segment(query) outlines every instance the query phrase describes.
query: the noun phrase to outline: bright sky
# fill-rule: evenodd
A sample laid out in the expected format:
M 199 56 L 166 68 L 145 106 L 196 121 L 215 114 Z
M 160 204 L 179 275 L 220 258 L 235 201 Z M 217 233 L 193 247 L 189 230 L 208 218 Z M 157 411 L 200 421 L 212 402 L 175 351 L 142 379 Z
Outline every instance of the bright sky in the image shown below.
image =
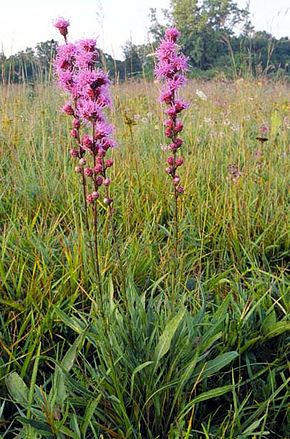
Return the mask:
M 171 0 L 33 0 L 0 0 L 0 49 L 7 55 L 29 47 L 35 47 L 37 42 L 60 38 L 57 32 L 52 26 L 53 20 L 60 16 L 70 19 L 71 25 L 69 30 L 71 39 L 75 40 L 85 37 L 98 38 L 99 47 L 117 58 L 122 58 L 122 46 L 129 39 L 136 43 L 144 43 L 148 42 L 149 11 L 151 7 L 157 8 L 160 18 L 162 18 L 161 9 L 169 6 Z M 257 30 L 266 30 L 277 37 L 290 36 L 290 0 L 250 0 L 250 10 L 252 14 L 252 21 Z M 236 0 L 240 6 L 244 7 L 249 0 Z

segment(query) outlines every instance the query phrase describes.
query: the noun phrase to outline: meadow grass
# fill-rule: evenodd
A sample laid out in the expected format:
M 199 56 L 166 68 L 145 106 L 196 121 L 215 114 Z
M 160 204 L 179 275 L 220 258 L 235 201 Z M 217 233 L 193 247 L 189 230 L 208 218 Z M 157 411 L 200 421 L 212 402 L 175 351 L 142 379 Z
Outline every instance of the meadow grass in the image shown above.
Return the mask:
M 148 82 L 130 82 L 113 86 L 114 105 L 111 114 L 119 145 L 113 152 L 115 164 L 112 169 L 115 228 L 122 256 L 118 259 L 106 210 L 100 203 L 100 228 L 103 237 L 100 243 L 101 267 L 106 297 L 105 315 L 100 319 L 98 290 L 80 207 L 82 203 L 79 179 L 70 156 L 69 122 L 59 111 L 65 98 L 50 84 L 34 87 L 10 85 L 0 89 L 0 157 L 1 161 L 0 202 L 1 253 L 0 262 L 0 349 L 0 430 L 3 437 L 60 437 L 88 438 L 101 437 L 136 438 L 286 438 L 289 431 L 287 416 L 289 301 L 289 212 L 287 208 L 289 180 L 290 87 L 285 83 L 239 80 L 234 82 L 188 82 L 184 95 L 191 105 L 185 116 L 182 179 L 186 190 L 179 202 L 181 215 L 177 289 L 172 291 L 172 245 L 173 209 L 170 180 L 163 169 L 165 162 L 162 109 L 156 101 L 158 85 Z M 269 125 L 268 141 L 261 146 L 256 139 L 262 124 Z M 234 183 L 228 167 L 235 164 L 242 174 Z M 195 92 L 202 89 L 207 98 L 201 99 Z

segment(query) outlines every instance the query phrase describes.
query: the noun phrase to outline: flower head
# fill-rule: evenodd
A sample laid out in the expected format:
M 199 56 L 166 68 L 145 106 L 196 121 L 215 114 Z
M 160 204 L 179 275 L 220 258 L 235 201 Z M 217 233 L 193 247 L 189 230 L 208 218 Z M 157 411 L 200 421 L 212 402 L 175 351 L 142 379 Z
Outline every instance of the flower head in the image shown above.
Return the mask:
M 66 36 L 68 33 L 68 27 L 70 24 L 69 20 L 64 19 L 63 17 L 59 17 L 59 18 L 55 20 L 54 24 L 54 28 L 55 27 L 59 30 L 60 34 L 66 38 Z

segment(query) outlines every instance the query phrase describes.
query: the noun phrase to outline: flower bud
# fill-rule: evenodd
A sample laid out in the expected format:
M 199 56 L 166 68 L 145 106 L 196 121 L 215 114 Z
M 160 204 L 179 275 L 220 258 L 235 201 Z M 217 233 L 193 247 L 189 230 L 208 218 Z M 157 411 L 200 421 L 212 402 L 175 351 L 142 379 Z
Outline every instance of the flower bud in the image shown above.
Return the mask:
M 90 148 L 92 145 L 92 141 L 90 137 L 91 136 L 85 135 L 84 135 L 82 139 L 82 143 L 86 148 Z
M 103 183 L 105 186 L 109 186 L 111 182 L 112 181 L 108 178 L 104 179 Z
M 189 105 L 184 102 L 180 100 L 179 100 L 175 102 L 175 109 L 176 113 L 180 113 L 180 112 L 188 107 L 188 106 Z
M 94 168 L 94 173 L 97 174 L 102 172 L 103 171 L 103 167 L 102 164 L 98 163 L 100 164 L 97 164 Z
M 86 159 L 85 158 L 81 158 L 79 161 L 79 164 L 82 166 L 86 164 Z
M 114 201 L 110 198 L 109 197 L 105 197 L 103 201 L 104 201 L 104 204 L 109 205 Z
M 77 158 L 79 155 L 78 150 L 74 148 L 72 148 L 71 150 L 70 148 L 70 153 L 71 157 Z
M 82 167 L 80 166 L 76 166 L 75 169 L 76 174 L 77 173 L 81 173 L 82 171 Z
M 84 170 L 84 174 L 88 177 L 92 177 L 93 175 L 93 169 L 92 169 L 88 167 L 87 166 Z
M 180 181 L 180 177 L 176 175 L 175 177 L 174 175 L 173 181 L 174 185 L 178 185 Z
M 68 115 L 74 115 L 74 111 L 71 105 L 69 104 L 65 104 L 62 109 L 62 111 Z
M 177 121 L 175 126 L 174 128 L 174 132 L 176 133 L 180 133 L 178 132 L 182 131 L 183 127 L 183 125 L 181 121 Z
M 105 157 L 106 153 L 103 149 L 99 149 L 98 154 L 98 156 L 102 158 L 103 157 Z
M 166 137 L 170 138 L 172 136 L 172 132 L 171 128 L 167 127 L 164 132 Z
M 75 128 L 73 129 L 72 129 L 70 133 L 73 138 L 77 138 L 78 136 L 78 132 Z
M 109 159 L 105 161 L 105 164 L 107 168 L 110 168 L 113 164 L 113 160 L 111 159 Z
M 184 159 L 181 157 L 178 158 L 177 157 L 175 163 L 177 167 L 181 166 L 184 162 Z
M 97 191 L 93 191 L 91 195 L 94 201 L 95 200 L 99 198 L 99 193 Z
M 174 157 L 173 156 L 169 156 L 167 159 L 167 162 L 171 167 L 174 163 Z
M 176 146 L 176 148 L 182 147 L 180 146 L 183 144 L 183 140 L 180 138 L 176 138 L 174 142 Z
M 103 180 L 102 176 L 98 176 L 97 178 L 96 176 L 95 182 L 97 186 L 101 186 L 103 182 Z
M 79 129 L 80 127 L 80 123 L 79 119 L 76 119 L 76 117 L 73 121 L 73 126 L 75 129 Z
M 92 194 L 88 194 L 86 198 L 86 199 L 88 203 L 88 204 L 92 204 L 94 200 L 94 198 Z
M 184 192 L 184 188 L 182 186 L 178 186 L 177 185 L 176 190 L 178 193 L 183 194 Z
M 176 116 L 176 112 L 175 107 L 172 106 L 168 108 L 165 112 L 168 116 L 172 117 Z

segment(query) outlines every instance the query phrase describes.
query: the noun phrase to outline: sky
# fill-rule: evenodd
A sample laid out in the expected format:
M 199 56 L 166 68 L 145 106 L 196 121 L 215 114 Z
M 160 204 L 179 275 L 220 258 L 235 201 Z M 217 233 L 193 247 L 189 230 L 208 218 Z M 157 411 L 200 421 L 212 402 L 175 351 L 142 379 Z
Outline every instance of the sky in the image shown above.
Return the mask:
M 162 8 L 168 8 L 171 0 L 48 0 L 0 0 L 0 51 L 4 51 L 7 56 L 29 47 L 34 47 L 38 42 L 53 39 L 59 39 L 59 35 L 52 25 L 54 19 L 61 16 L 69 19 L 71 23 L 69 35 L 73 41 L 82 38 L 97 38 L 99 47 L 116 58 L 122 59 L 122 47 L 126 41 L 131 40 L 137 44 L 148 43 L 149 11 L 152 7 L 157 9 L 159 18 L 162 19 Z M 250 8 L 252 20 L 256 30 L 265 30 L 277 37 L 286 36 L 290 37 L 290 0 L 250 0 Z M 245 7 L 249 0 L 236 0 L 240 7 Z

